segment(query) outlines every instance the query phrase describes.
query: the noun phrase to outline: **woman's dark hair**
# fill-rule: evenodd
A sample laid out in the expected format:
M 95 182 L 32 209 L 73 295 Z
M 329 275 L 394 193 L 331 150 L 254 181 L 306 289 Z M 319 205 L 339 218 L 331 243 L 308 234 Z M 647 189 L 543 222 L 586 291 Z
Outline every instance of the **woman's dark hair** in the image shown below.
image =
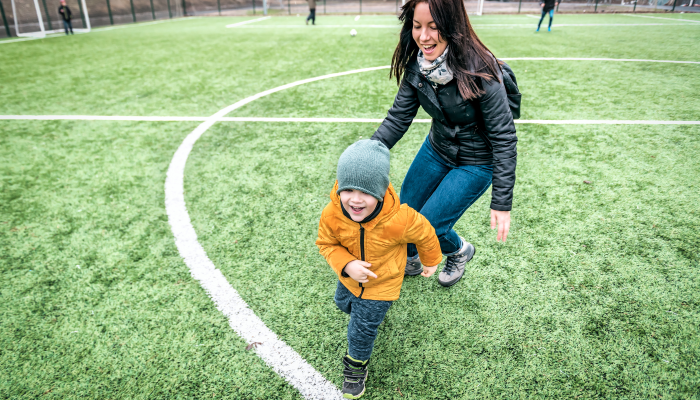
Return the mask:
M 445 62 L 452 72 L 458 86 L 459 93 L 464 100 L 473 99 L 484 93 L 476 83 L 476 78 L 483 78 L 487 80 L 498 79 L 496 59 L 491 52 L 478 38 L 470 23 L 462 0 L 409 0 L 402 7 L 399 19 L 403 24 L 400 34 L 400 40 L 393 55 L 390 76 L 395 76 L 399 85 L 409 61 L 416 57 L 419 49 L 412 36 L 414 12 L 417 5 L 422 2 L 427 2 L 432 16 L 441 38 L 446 41 L 449 46 L 449 51 Z

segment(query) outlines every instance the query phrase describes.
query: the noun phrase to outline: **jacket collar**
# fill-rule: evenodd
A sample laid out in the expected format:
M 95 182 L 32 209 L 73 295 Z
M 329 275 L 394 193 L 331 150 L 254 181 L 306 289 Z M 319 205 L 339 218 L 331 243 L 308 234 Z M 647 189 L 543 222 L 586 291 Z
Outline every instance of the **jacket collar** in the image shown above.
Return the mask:
M 432 116 L 445 124 L 446 124 L 446 120 L 442 111 L 442 107 L 438 99 L 435 91 L 432 87 L 431 84 L 421 73 L 418 65 L 417 58 L 413 58 L 408 63 L 406 70 L 406 78 L 408 82 L 427 97 L 433 105 L 438 114 L 437 116 Z
M 400 204 L 399 197 L 390 183 L 389 186 L 385 194 L 381 209 L 378 215 L 369 221 L 361 224 L 366 231 L 370 231 L 380 223 L 394 216 L 400 210 Z M 337 179 L 330 194 L 330 198 L 336 209 L 336 212 L 340 215 L 340 219 L 349 224 L 355 225 L 359 227 L 360 223 L 354 221 L 344 215 L 342 206 L 338 193 L 337 195 L 338 184 Z

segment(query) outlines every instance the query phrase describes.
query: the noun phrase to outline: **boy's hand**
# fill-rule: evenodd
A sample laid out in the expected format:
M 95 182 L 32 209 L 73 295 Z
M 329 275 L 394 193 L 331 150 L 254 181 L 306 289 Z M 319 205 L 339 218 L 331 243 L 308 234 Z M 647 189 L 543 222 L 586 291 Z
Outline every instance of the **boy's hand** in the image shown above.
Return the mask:
M 423 266 L 423 271 L 420 275 L 427 278 L 431 276 L 435 273 L 437 269 L 437 265 L 432 267 Z
M 346 265 L 344 269 L 347 275 L 348 275 L 354 280 L 360 283 L 367 283 L 369 277 L 377 278 L 377 275 L 370 270 L 371 264 L 367 262 L 359 260 L 355 260 L 350 262 Z

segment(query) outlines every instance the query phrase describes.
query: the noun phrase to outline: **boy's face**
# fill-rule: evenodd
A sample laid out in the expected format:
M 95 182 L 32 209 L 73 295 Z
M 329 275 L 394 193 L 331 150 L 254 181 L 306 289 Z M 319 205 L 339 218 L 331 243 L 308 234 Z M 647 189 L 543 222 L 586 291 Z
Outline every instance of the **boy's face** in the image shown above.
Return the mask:
M 339 194 L 342 205 L 351 217 L 353 221 L 358 222 L 362 221 L 374 211 L 378 202 L 378 200 L 372 196 L 361 191 L 353 189 L 347 189 L 340 192 Z

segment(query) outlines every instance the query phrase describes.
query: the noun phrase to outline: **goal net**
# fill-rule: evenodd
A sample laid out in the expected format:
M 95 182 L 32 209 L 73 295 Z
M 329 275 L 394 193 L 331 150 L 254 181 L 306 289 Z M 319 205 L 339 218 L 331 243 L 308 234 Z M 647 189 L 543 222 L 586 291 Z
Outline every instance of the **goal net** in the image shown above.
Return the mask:
M 58 12 L 58 4 L 53 8 L 48 8 L 47 0 L 11 0 L 15 32 L 18 37 L 44 37 L 46 34 L 64 32 L 63 21 L 61 16 Z M 91 28 L 90 21 L 87 8 L 84 0 L 66 0 L 66 4 L 70 9 L 72 14 L 71 19 L 74 32 L 89 32 Z

